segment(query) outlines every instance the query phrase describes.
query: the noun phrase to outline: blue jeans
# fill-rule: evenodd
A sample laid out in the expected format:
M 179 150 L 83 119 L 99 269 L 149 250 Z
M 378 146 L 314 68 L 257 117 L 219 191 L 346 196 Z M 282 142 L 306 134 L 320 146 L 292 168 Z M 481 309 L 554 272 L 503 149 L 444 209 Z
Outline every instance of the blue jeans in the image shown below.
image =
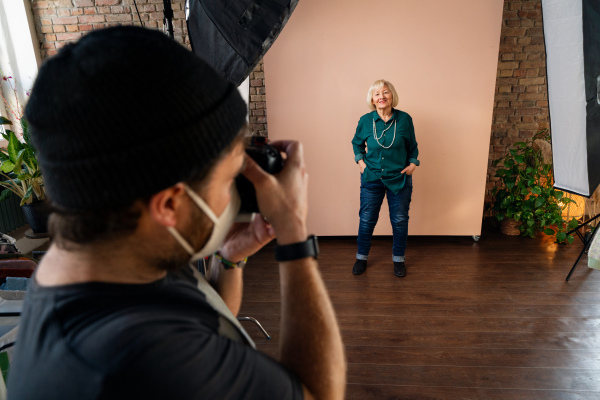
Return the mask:
M 365 182 L 361 176 L 360 205 L 359 215 L 360 219 L 357 243 L 358 249 L 356 258 L 360 260 L 367 260 L 371 245 L 372 234 L 378 221 L 380 209 L 383 201 L 384 196 L 387 196 L 390 217 L 393 233 L 393 262 L 399 262 L 404 261 L 405 252 L 407 243 L 407 236 L 409 215 L 408 214 L 411 200 L 412 190 L 412 176 L 407 175 L 405 185 L 396 195 L 379 180 L 371 182 Z

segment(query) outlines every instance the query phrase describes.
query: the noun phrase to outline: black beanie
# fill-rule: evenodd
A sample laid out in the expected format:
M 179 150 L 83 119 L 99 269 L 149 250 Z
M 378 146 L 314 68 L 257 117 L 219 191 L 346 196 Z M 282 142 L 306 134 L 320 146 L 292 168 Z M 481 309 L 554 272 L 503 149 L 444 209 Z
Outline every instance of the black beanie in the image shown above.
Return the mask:
M 42 171 L 48 196 L 60 208 L 73 211 L 109 209 L 127 206 L 135 200 L 155 193 L 192 176 L 214 160 L 232 142 L 245 122 L 246 106 L 234 85 L 223 78 L 207 63 L 159 31 L 129 26 L 104 29 L 91 32 L 76 43 L 65 47 L 55 56 L 46 61 L 40 70 L 25 111 L 30 133 Z

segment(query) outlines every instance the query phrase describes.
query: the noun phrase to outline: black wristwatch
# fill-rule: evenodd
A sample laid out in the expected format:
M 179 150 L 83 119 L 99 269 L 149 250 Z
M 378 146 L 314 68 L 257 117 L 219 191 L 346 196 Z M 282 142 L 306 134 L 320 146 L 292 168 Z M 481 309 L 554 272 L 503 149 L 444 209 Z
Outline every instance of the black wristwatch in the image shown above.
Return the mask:
M 303 242 L 294 243 L 275 247 L 275 259 L 278 261 L 291 261 L 309 257 L 317 258 L 319 254 L 319 249 L 317 236 L 311 235 Z

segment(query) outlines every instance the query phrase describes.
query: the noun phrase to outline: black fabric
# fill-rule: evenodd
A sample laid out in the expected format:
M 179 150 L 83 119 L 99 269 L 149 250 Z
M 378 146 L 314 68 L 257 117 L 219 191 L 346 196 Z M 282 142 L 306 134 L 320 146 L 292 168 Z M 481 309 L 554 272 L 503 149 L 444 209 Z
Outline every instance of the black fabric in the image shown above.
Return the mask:
M 588 178 L 590 187 L 589 192 L 591 196 L 600 183 L 600 105 L 598 102 L 598 79 L 600 76 L 600 2 L 597 0 L 583 0 L 583 14 L 584 66 L 586 101 L 586 126 L 588 174 Z
M 207 303 L 203 294 L 184 275 L 172 273 L 163 279 L 148 285 L 89 283 L 43 289 L 34 283 L 27 295 L 8 384 L 8 398 L 16 400 L 42 399 L 49 400 L 130 399 L 233 399 L 300 399 L 304 396 L 298 379 L 275 361 L 249 347 L 218 335 L 218 315 Z
M 128 206 L 135 200 L 155 193 L 190 177 L 212 162 L 231 142 L 245 122 L 246 105 L 234 85 L 224 79 L 204 61 L 159 31 L 127 26 L 93 31 L 74 44 L 63 47 L 57 55 L 47 60 L 40 70 L 25 112 L 44 178 L 47 193 L 55 204 L 69 210 L 94 210 Z
M 190 0 L 189 4 L 188 31 L 193 51 L 209 63 L 227 79 L 239 86 L 255 67 L 274 42 L 289 19 L 299 0 Z

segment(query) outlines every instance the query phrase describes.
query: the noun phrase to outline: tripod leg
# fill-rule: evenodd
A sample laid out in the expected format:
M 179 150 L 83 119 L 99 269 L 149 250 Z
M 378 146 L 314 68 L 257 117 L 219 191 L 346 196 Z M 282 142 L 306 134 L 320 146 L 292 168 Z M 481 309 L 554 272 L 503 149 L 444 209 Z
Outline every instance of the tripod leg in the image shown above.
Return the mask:
M 600 228 L 600 224 L 594 230 L 587 241 L 584 240 L 584 244 L 583 248 L 574 264 L 567 277 L 566 278 L 567 283 L 583 255 L 589 247 L 595 235 Z

